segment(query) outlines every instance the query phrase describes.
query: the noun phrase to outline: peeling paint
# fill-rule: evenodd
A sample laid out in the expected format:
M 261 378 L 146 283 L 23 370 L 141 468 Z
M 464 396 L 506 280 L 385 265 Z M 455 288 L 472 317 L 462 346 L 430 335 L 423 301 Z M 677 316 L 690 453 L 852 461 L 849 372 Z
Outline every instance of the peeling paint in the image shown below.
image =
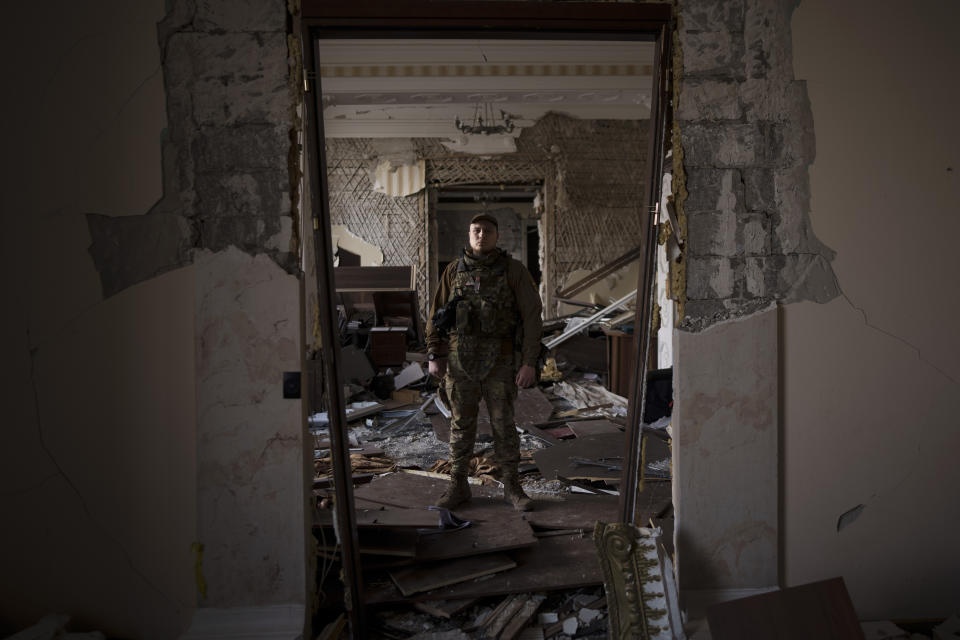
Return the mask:
M 837 531 L 838 533 L 858 519 L 865 508 L 865 504 L 860 504 L 855 507 L 841 514 L 837 522 Z

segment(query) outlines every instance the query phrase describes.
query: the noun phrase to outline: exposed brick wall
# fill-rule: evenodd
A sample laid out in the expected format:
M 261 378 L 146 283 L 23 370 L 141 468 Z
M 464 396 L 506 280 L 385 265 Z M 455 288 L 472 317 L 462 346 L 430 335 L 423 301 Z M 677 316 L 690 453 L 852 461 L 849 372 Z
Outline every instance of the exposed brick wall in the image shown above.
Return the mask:
M 286 3 L 282 0 L 241 4 L 219 1 L 192 2 L 181 0 L 170 2 L 168 14 L 158 26 L 168 123 L 163 142 L 163 198 L 145 215 L 119 217 L 88 215 L 92 243 L 90 252 L 99 271 L 105 295 L 110 296 L 132 285 L 191 262 L 193 249 L 222 250 L 232 245 L 252 254 L 265 253 L 289 272 L 297 270 L 297 241 L 291 209 L 291 130 L 297 126 L 294 116 L 296 98 L 291 92 L 288 52 Z
M 682 52 L 682 67 L 675 116 L 680 134 L 687 198 L 680 203 L 687 222 L 686 306 L 682 325 L 696 330 L 728 317 L 748 314 L 777 300 L 809 299 L 823 302 L 838 295 L 830 263 L 834 253 L 815 238 L 809 219 L 809 180 L 806 168 L 815 155 L 812 119 L 805 84 L 793 78 L 789 20 L 794 3 L 783 0 L 680 0 L 679 42 Z

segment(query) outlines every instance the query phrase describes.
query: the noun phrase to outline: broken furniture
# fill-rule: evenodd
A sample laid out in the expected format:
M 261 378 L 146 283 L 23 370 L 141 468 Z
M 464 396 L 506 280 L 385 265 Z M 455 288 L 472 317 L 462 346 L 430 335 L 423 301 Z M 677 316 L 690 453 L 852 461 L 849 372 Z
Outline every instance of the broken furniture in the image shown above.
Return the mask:
M 362 308 L 375 312 L 376 326 L 369 329 L 370 357 L 376 366 L 400 366 L 406 359 L 408 333 L 412 344 L 420 343 L 423 334 L 420 324 L 416 286 L 416 269 L 411 266 L 368 267 L 356 266 L 345 266 L 334 268 L 335 288 L 341 305 L 348 320 L 353 316 L 354 310 Z
M 378 366 L 399 366 L 403 364 L 407 348 L 407 327 L 403 326 L 385 327 L 378 326 L 370 328 L 368 336 L 370 347 L 370 357 L 373 363 Z
M 721 603 L 707 608 L 707 615 L 713 640 L 745 640 L 757 638 L 767 638 L 771 640 L 797 640 L 815 638 L 826 640 L 864 640 L 864 635 L 842 577 L 830 579 Z

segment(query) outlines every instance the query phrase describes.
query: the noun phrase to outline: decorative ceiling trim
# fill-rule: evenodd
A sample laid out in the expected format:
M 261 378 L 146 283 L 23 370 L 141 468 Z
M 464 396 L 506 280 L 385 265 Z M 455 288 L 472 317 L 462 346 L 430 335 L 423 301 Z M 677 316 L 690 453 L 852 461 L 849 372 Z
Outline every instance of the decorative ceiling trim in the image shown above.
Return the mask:
M 321 77 L 337 78 L 436 77 L 547 77 L 561 76 L 565 77 L 588 76 L 652 77 L 653 66 L 646 64 L 450 64 L 406 64 L 402 65 L 325 65 L 320 67 Z

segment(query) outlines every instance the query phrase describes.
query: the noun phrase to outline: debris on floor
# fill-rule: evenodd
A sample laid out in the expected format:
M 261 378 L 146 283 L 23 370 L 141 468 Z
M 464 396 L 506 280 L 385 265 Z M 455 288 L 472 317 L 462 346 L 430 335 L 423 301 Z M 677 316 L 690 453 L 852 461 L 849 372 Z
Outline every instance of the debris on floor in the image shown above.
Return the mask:
M 520 470 L 522 487 L 534 502 L 533 512 L 518 512 L 504 500 L 487 406 L 479 404 L 477 439 L 470 467 L 471 501 L 451 511 L 433 507 L 449 483 L 450 411 L 438 380 L 426 373 L 425 352 L 413 322 L 406 332 L 374 330 L 378 315 L 366 313 L 359 293 L 341 327 L 351 376 L 344 381 L 345 435 L 349 445 L 364 601 L 376 636 L 390 638 L 474 638 L 535 639 L 606 638 L 610 615 L 595 538 L 595 523 L 616 521 L 619 511 L 618 486 L 623 465 L 627 399 L 603 387 L 612 376 L 604 357 L 596 358 L 588 350 L 608 341 L 587 336 L 596 308 L 585 307 L 562 341 L 568 346 L 546 359 L 538 385 L 518 391 L 514 417 L 521 444 Z M 322 607 L 313 628 L 322 629 L 340 619 L 343 585 L 338 581 L 340 543 L 335 526 L 330 424 L 320 397 L 312 407 L 310 430 L 314 438 L 315 533 Z M 672 537 L 669 435 L 662 425 L 640 425 L 646 437 L 646 478 L 638 505 L 643 520 L 657 523 Z

